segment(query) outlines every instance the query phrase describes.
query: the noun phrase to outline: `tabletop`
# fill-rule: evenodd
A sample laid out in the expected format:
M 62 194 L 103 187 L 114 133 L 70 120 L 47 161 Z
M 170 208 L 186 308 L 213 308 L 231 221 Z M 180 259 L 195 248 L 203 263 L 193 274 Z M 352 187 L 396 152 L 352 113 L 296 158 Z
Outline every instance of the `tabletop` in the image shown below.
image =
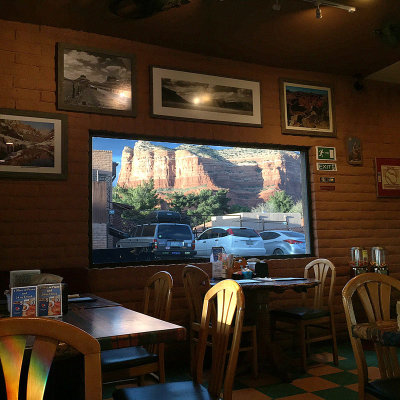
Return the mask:
M 157 343 L 165 343 L 184 340 L 186 336 L 186 330 L 184 327 L 151 317 L 147 315 L 119 306 L 71 309 L 66 314 L 62 316 L 62 320 L 80 328 L 99 340 L 102 350 L 113 348 L 133 346 Z
M 357 324 L 352 326 L 352 333 L 353 337 L 374 342 L 386 346 L 393 346 L 400 347 L 400 333 L 398 324 L 396 320 L 391 320 L 389 321 L 378 321 L 374 323 L 363 323 Z
M 265 289 L 271 291 L 278 292 L 282 292 L 289 289 L 292 289 L 299 292 L 305 291 L 308 289 L 319 285 L 321 281 L 311 278 L 288 278 L 290 277 L 283 278 L 277 277 L 275 278 L 258 278 L 237 280 L 237 283 L 245 290 L 256 290 Z M 212 280 L 210 285 L 214 285 L 219 281 L 215 280 Z

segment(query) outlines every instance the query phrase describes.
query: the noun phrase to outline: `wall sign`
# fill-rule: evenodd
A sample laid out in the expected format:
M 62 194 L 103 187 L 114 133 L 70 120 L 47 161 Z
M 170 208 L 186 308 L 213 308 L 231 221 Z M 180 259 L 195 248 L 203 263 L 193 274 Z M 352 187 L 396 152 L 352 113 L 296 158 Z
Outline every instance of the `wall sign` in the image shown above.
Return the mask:
M 400 158 L 375 158 L 376 167 L 377 193 L 377 197 L 400 197 Z
M 316 158 L 317 160 L 330 161 L 336 161 L 336 151 L 335 147 L 328 147 L 316 146 Z
M 335 183 L 335 177 L 320 177 L 320 182 L 323 183 Z
M 317 161 L 317 170 L 320 171 L 337 171 L 337 168 L 336 163 L 318 163 Z

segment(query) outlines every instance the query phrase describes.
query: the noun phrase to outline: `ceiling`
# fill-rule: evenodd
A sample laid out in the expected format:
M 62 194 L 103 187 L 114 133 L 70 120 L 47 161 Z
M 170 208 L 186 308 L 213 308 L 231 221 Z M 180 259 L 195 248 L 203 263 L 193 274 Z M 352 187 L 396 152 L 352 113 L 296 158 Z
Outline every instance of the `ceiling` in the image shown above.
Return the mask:
M 110 11 L 110 0 L 0 0 L 0 18 L 99 33 L 196 53 L 277 67 L 342 74 L 353 76 L 358 75 L 362 78 L 400 61 L 400 44 L 392 47 L 374 32 L 388 27 L 388 23 L 395 23 L 400 30 L 400 0 L 337 0 L 342 4 L 354 6 L 358 9 L 355 13 L 327 6 L 321 6 L 323 18 L 317 20 L 314 4 L 300 0 L 280 0 L 281 11 L 274 11 L 271 6 L 275 0 L 192 0 L 187 4 L 156 13 L 146 18 L 129 18 L 117 16 Z M 400 67 L 398 62 L 397 69 L 389 71 L 395 82 L 400 83 Z

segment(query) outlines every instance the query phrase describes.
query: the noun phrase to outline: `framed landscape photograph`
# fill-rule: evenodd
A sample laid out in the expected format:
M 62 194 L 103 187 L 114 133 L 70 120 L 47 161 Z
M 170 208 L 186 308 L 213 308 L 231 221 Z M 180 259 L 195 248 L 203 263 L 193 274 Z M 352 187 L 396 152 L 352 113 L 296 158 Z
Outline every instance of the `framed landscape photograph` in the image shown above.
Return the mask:
M 5 109 L 0 109 L 0 177 L 31 179 L 65 179 L 67 175 L 67 116 L 63 114 L 46 113 Z
M 57 91 L 58 109 L 63 110 L 127 116 L 136 116 L 136 108 L 137 102 L 135 84 L 135 56 L 123 54 L 59 43 L 58 48 L 58 68 Z
M 283 134 L 314 136 L 336 137 L 336 130 L 334 118 L 333 95 L 333 91 L 332 87 L 328 85 L 301 81 L 294 81 L 287 79 L 280 79 L 281 126 Z
M 261 127 L 260 83 L 256 81 L 251 81 L 175 70 L 156 67 L 152 67 L 151 72 L 152 92 L 152 116 L 156 117 L 193 120 L 200 120 L 206 122 L 210 122 Z
M 375 158 L 376 169 L 377 191 L 377 197 L 400 197 L 400 158 Z

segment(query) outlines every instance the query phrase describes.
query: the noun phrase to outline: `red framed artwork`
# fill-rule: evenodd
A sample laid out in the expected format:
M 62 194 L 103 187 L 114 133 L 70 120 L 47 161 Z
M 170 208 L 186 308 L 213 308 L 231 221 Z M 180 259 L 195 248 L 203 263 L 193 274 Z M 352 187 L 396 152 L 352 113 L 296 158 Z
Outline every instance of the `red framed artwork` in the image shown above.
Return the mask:
M 377 197 L 400 197 L 400 158 L 375 158 L 376 169 L 377 189 Z

